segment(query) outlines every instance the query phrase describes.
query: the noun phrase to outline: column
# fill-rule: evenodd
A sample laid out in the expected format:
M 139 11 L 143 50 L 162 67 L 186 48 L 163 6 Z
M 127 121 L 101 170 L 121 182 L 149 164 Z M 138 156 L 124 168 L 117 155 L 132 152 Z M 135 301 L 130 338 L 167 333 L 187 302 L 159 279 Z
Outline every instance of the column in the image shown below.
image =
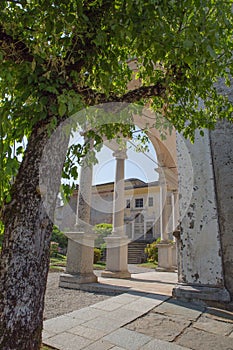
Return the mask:
M 116 151 L 112 154 L 116 159 L 116 168 L 114 190 L 113 215 L 113 227 L 112 234 L 108 237 L 105 238 L 107 245 L 106 270 L 102 272 L 102 277 L 123 278 L 128 278 L 131 276 L 128 270 L 128 246 L 129 238 L 125 235 L 124 230 L 124 211 L 125 207 L 124 190 L 124 168 L 126 156 L 126 150 L 119 150 L 121 151 Z
M 168 231 L 168 227 L 169 217 L 168 213 L 167 200 L 168 192 L 166 180 L 162 171 L 161 169 L 159 173 L 160 175 L 159 179 L 160 187 L 160 222 L 161 236 L 161 240 L 159 244 L 158 242 L 158 266 L 157 270 L 160 271 L 174 271 L 172 255 L 172 248 L 173 244 L 169 242 Z
M 143 227 L 144 231 L 144 237 L 143 235 L 145 241 L 146 239 L 146 226 L 147 220 L 147 216 L 144 216 L 144 229 Z
M 194 145 L 179 136 L 177 140 L 178 167 L 179 175 L 179 192 L 181 195 L 179 199 L 179 204 L 181 217 L 180 228 L 180 238 L 178 254 L 178 284 L 173 290 L 173 295 L 177 298 L 184 298 L 190 300 L 199 300 L 211 302 L 230 302 L 230 297 L 229 293 L 225 286 L 225 282 L 222 258 L 222 249 L 219 228 L 219 216 L 216 198 L 216 191 L 213 167 L 213 160 L 210 145 L 209 133 L 206 129 L 203 137 L 196 133 Z M 187 152 L 190 158 L 185 157 L 185 152 Z
M 177 228 L 178 224 L 178 217 L 177 208 L 178 204 L 177 202 L 178 200 L 177 191 L 172 191 L 171 195 L 172 213 L 172 227 L 173 237 L 172 256 L 172 264 L 174 268 L 177 268 L 177 248 L 175 232 Z
M 160 181 L 160 213 L 161 221 L 160 219 L 161 238 L 161 242 L 168 242 L 168 219 L 167 200 L 167 188 L 165 180 Z
M 67 260 L 66 272 L 60 276 L 60 282 L 58 286 L 75 289 L 80 289 L 82 284 L 97 282 L 97 278 L 93 271 L 94 247 L 94 243 L 95 235 L 92 233 L 90 224 L 90 217 L 92 185 L 92 165 L 84 163 L 80 170 L 80 181 L 78 195 L 77 207 L 76 226 L 74 232 L 67 232 L 66 235 L 68 237 Z

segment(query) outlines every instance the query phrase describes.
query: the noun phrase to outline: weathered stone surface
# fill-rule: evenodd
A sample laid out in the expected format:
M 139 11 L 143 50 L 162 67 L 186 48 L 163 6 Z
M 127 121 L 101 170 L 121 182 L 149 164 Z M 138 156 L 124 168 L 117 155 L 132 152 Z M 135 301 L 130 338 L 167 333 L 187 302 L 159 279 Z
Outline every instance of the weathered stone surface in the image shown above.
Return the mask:
M 215 130 L 210 132 L 211 144 L 211 148 L 213 156 L 214 171 L 216 184 L 217 198 L 220 228 L 220 233 L 222 245 L 222 252 L 225 276 L 225 282 L 227 288 L 231 294 L 232 300 L 233 298 L 233 240 L 232 241 L 233 233 L 232 216 L 233 200 L 233 128 L 233 123 L 222 121 L 217 123 Z M 230 93 L 233 101 L 233 89 Z
M 176 343 L 182 346 L 190 348 L 194 350 L 208 350 L 206 349 L 217 350 L 223 349 L 226 350 L 233 350 L 233 343 L 232 338 L 218 335 L 193 328 L 188 328 L 176 341 Z
M 190 181 L 187 180 L 187 168 L 191 165 L 185 163 L 183 147 L 181 141 L 177 140 L 178 161 L 179 181 L 179 192 L 182 196 L 180 200 L 180 208 L 182 216 L 180 242 L 181 240 L 181 248 L 178 254 L 181 262 L 179 276 L 179 282 L 190 284 L 197 284 L 218 286 L 223 284 L 223 274 L 221 257 L 219 253 L 221 247 L 220 243 L 217 208 L 215 194 L 215 188 L 212 159 L 210 147 L 209 132 L 205 129 L 205 137 L 196 134 L 195 143 L 191 144 L 188 140 L 183 141 L 190 155 L 192 169 L 188 169 Z M 183 198 L 190 199 L 184 202 Z M 193 182 L 193 187 L 189 184 Z M 191 170 L 193 174 L 189 174 Z
M 51 346 L 57 349 L 62 350 L 80 350 L 89 345 L 93 341 L 67 332 L 62 333 L 58 334 L 57 335 L 51 338 L 45 340 L 44 343 L 49 346 Z
M 103 339 L 108 341 L 114 344 L 128 350 L 137 350 L 141 349 L 144 344 L 148 343 L 151 339 L 151 337 L 126 329 L 122 328 L 123 329 L 119 329 L 103 338 Z
M 100 340 L 92 344 L 85 348 L 85 350 L 108 350 L 113 348 L 113 344 L 112 344 L 108 342 L 103 340 Z
M 87 327 L 99 330 L 106 332 L 106 334 L 115 330 L 120 327 L 124 324 L 124 321 L 120 320 L 115 320 L 105 317 L 97 317 L 97 318 L 90 320 L 83 324 L 84 327 Z
M 104 316 L 114 320 L 121 320 L 125 324 L 131 322 L 142 315 L 142 311 L 138 310 L 128 310 L 123 308 L 112 311 Z
M 152 312 L 157 313 L 163 314 L 167 316 L 169 316 L 173 318 L 179 317 L 180 318 L 184 317 L 184 318 L 189 320 L 192 321 L 198 318 L 205 309 L 205 308 L 199 305 L 193 304 L 195 303 L 190 303 L 172 299 L 166 302 L 165 302 L 152 310 Z
M 92 340 L 97 340 L 103 337 L 106 333 L 102 331 L 88 328 L 89 327 L 85 327 L 81 325 L 79 326 L 78 326 L 68 330 L 69 333 L 75 334 L 82 337 Z
M 121 305 L 123 304 L 118 303 L 114 298 L 109 300 L 103 301 L 102 301 L 91 306 L 92 308 L 97 309 L 108 311 L 112 311 L 117 309 L 123 306 Z
M 117 303 L 126 304 L 127 304 L 136 300 L 140 298 L 140 296 L 139 295 L 135 295 L 131 293 L 126 293 L 122 294 L 118 296 L 114 297 L 114 299 Z
M 86 308 L 79 309 L 67 314 L 66 316 L 72 318 L 74 318 L 82 321 L 80 322 L 83 323 L 86 321 L 88 321 L 95 318 L 99 316 L 103 316 L 107 313 L 102 310 L 96 309 L 90 307 L 86 307 Z
M 83 318 L 76 319 L 78 318 L 73 318 L 65 316 L 61 316 L 59 317 L 44 321 L 44 329 L 45 331 L 50 333 L 55 334 L 62 332 L 63 332 L 80 324 L 84 322 L 82 319 Z
M 230 301 L 230 297 L 229 293 L 226 288 L 222 287 L 223 288 L 218 288 L 210 286 L 200 286 L 196 284 L 194 285 L 188 285 L 178 284 L 173 290 L 173 297 L 174 295 L 177 299 L 194 300 L 206 301 L 223 302 L 228 302 Z
M 170 343 L 156 339 L 153 340 L 142 347 L 140 350 L 188 350 L 188 348 L 185 348 L 181 346 L 177 345 L 173 343 Z
M 225 322 L 233 324 L 233 312 L 226 310 L 210 307 L 209 306 L 204 314 L 204 315 L 209 318 L 221 321 L 221 322 Z
M 155 338 L 168 341 L 172 341 L 182 332 L 184 328 L 188 327 L 191 323 L 191 322 L 180 317 L 176 316 L 172 317 L 155 313 L 150 312 L 149 314 L 142 317 L 134 321 L 130 324 L 125 327 L 125 328 L 136 331 Z
M 157 300 L 155 300 L 147 298 L 140 298 L 140 299 L 126 305 L 123 308 L 127 310 L 140 311 L 144 313 L 148 312 L 149 311 L 155 307 L 157 304 L 158 306 Z M 162 301 L 159 302 L 162 303 Z
M 226 336 L 233 332 L 233 324 L 219 321 L 212 319 L 203 315 L 194 323 L 194 328 L 195 328 L 211 333 L 222 335 Z

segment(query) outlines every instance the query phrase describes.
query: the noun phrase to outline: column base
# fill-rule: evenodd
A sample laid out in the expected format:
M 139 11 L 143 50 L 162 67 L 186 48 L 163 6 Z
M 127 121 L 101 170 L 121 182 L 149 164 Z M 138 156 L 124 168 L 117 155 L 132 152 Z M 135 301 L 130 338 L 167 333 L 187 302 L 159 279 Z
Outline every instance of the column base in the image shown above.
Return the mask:
M 204 286 L 194 285 L 187 285 L 179 284 L 173 289 L 172 294 L 174 298 L 192 301 L 201 301 L 207 303 L 229 303 L 231 299 L 230 296 L 229 292 L 223 287 Z
M 62 273 L 60 276 L 59 287 L 62 287 L 70 289 L 81 289 L 80 286 L 84 284 L 93 283 L 97 283 L 98 281 L 97 277 L 94 273 L 82 274 L 74 274 Z
M 172 255 L 172 252 L 173 244 L 169 242 L 165 241 L 161 241 L 161 242 L 157 244 L 158 250 L 158 266 L 156 270 L 162 272 L 174 272 L 176 269 L 174 267 Z
M 101 276 L 103 277 L 110 278 L 122 278 L 122 279 L 131 277 L 131 275 L 128 270 L 128 244 L 129 240 L 127 236 L 115 236 L 111 235 L 111 236 L 105 238 L 105 240 L 107 244 L 107 253 L 106 266 L 106 270 L 102 272 Z
M 108 278 L 124 279 L 128 279 L 131 278 L 131 273 L 128 271 L 112 271 L 106 270 L 101 273 L 101 277 Z

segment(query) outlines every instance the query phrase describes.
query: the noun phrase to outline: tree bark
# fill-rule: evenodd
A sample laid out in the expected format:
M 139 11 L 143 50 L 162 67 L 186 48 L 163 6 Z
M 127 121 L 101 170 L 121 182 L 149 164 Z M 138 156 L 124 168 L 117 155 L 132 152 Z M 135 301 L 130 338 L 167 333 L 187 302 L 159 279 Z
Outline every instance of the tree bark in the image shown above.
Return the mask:
M 44 297 L 49 266 L 50 246 L 50 240 L 53 224 L 52 218 L 60 185 L 61 173 L 68 143 L 67 136 L 60 135 L 46 154 L 43 171 L 47 172 L 45 188 L 46 202 L 39 185 L 41 161 L 44 148 L 49 138 L 46 129 L 46 123 L 35 126 L 29 140 L 26 152 L 15 182 L 12 187 L 10 203 L 6 204 L 3 213 L 3 220 L 5 227 L 4 239 L 0 262 L 0 350 L 39 350 L 41 345 L 41 337 L 43 321 Z M 51 177 L 51 168 L 53 172 Z M 50 163 L 50 167 L 46 166 Z

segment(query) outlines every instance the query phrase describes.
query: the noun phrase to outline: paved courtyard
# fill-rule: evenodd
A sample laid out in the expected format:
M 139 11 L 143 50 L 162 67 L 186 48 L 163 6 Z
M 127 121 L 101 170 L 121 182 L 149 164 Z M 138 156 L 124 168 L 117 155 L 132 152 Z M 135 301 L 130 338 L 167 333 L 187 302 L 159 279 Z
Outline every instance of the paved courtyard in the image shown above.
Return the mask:
M 134 274 L 130 280 L 103 279 L 99 278 L 98 288 L 122 288 L 123 293 L 99 302 L 95 304 L 46 321 L 44 322 L 43 343 L 60 350 L 106 350 L 110 349 L 115 350 L 183 350 L 187 349 L 202 350 L 233 350 L 233 312 L 177 301 L 171 298 L 171 291 L 176 281 L 176 274 L 170 273 L 147 272 Z

